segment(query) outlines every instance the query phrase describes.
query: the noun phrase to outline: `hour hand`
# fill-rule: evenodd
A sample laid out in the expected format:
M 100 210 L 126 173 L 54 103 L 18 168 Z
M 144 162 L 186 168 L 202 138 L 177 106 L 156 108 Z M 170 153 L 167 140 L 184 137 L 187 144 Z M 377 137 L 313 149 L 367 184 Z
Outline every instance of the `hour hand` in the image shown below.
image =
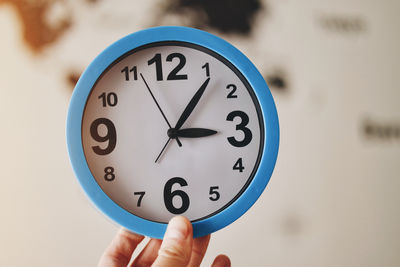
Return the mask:
M 216 134 L 218 132 L 217 131 L 209 129 L 201 128 L 190 128 L 178 129 L 170 128 L 167 133 L 170 138 L 182 137 L 183 138 L 195 138 L 204 137 Z

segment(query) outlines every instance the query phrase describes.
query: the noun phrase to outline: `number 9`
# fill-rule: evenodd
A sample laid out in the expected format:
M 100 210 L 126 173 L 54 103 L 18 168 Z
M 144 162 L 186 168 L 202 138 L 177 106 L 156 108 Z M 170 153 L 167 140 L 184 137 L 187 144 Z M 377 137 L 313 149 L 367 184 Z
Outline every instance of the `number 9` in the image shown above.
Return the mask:
M 104 142 L 108 141 L 108 145 L 107 147 L 103 149 L 99 146 L 92 146 L 93 151 L 97 154 L 100 155 L 106 155 L 110 153 L 115 149 L 117 137 L 116 134 L 116 130 L 114 125 L 111 120 L 104 118 L 99 118 L 95 120 L 91 124 L 90 128 L 90 132 L 93 139 L 98 142 Z M 107 133 L 105 136 L 101 136 L 98 131 L 100 125 L 105 125 L 107 129 Z

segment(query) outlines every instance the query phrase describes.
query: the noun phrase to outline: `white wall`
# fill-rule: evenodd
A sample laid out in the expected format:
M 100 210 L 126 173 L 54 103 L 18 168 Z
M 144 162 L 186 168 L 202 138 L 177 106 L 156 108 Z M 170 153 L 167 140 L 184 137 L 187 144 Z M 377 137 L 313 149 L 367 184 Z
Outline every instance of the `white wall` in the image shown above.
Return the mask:
M 270 183 L 258 202 L 240 219 L 228 227 L 214 234 L 203 265 L 207 267 L 218 253 L 230 255 L 234 266 L 400 266 L 400 210 L 398 206 L 400 199 L 400 137 L 383 138 L 365 134 L 365 127 L 370 123 L 399 128 L 400 122 L 400 60 L 399 1 L 312 1 L 268 1 L 268 12 L 259 18 L 252 36 L 246 40 L 232 35 L 221 35 L 243 50 L 265 74 L 277 68 L 283 69 L 289 83 L 287 91 L 273 90 L 280 118 L 281 130 L 281 144 L 277 165 Z M 14 9 L 7 5 L 0 5 L 0 211 L 0 266 L 94 266 L 118 228 L 94 208 L 85 197 L 76 180 L 69 163 L 65 141 L 65 120 L 71 89 L 64 74 L 71 68 L 82 70 L 104 47 L 130 32 L 152 25 L 151 17 L 145 15 L 162 1 L 153 0 L 130 12 L 123 8 L 128 2 L 102 1 L 90 6 L 77 1 L 67 3 L 75 22 L 62 38 L 40 54 L 35 54 L 22 42 L 21 25 Z M 359 31 L 344 30 L 334 24 L 338 21 L 355 20 L 363 25 Z

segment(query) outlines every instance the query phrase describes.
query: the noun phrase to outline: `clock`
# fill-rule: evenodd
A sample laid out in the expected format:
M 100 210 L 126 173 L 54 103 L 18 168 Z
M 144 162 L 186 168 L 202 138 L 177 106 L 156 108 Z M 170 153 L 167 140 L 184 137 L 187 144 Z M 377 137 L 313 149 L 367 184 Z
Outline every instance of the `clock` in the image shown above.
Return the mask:
M 167 26 L 147 29 L 124 37 L 107 48 L 88 66 L 77 83 L 70 102 L 67 121 L 67 142 L 70 160 L 77 178 L 88 197 L 97 208 L 118 224 L 132 231 L 155 238 L 162 238 L 169 220 L 175 215 L 183 215 L 192 222 L 194 236 L 199 237 L 216 231 L 235 221 L 253 205 L 265 188 L 272 174 L 278 153 L 279 135 L 278 117 L 273 99 L 266 83 L 254 65 L 240 51 L 224 40 L 209 33 L 192 28 Z

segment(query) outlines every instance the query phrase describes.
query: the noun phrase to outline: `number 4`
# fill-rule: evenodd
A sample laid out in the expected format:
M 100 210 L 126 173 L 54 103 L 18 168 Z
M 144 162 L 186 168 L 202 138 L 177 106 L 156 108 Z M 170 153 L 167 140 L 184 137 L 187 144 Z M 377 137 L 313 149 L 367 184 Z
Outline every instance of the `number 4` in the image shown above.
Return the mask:
M 236 162 L 233 167 L 233 170 L 239 170 L 239 172 L 243 172 L 244 168 L 245 169 L 243 165 L 242 158 L 239 158 Z

